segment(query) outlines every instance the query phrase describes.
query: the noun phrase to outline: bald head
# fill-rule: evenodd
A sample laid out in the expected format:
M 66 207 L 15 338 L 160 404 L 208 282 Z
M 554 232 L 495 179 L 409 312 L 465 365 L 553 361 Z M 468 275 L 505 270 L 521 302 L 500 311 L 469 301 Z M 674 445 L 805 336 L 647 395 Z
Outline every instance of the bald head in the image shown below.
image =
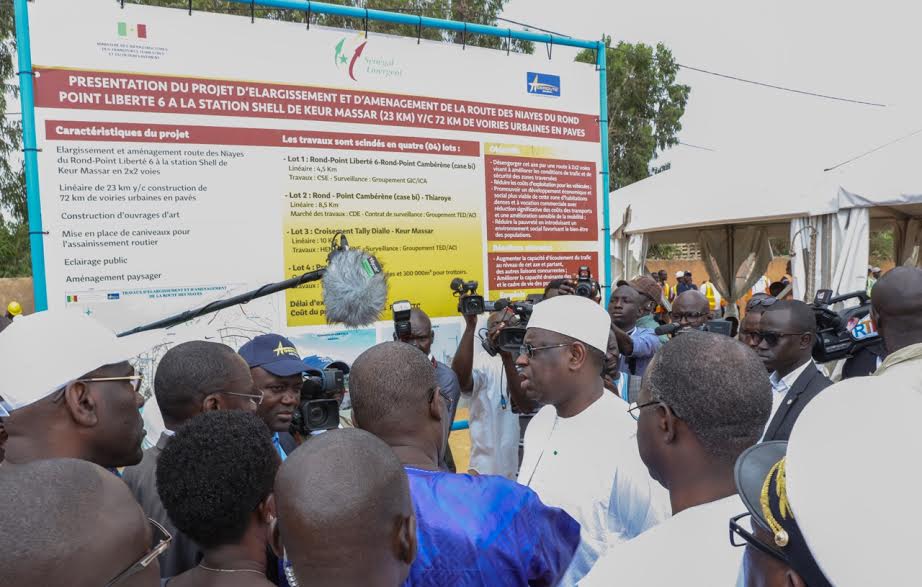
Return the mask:
M 880 333 L 883 337 L 888 352 L 892 353 L 900 349 L 913 344 L 922 343 L 922 269 L 906 267 L 897 267 L 888 272 L 877 282 L 872 291 L 872 304 L 875 317 Z
M 365 351 L 354 361 L 350 374 L 350 393 L 354 415 L 359 427 L 380 436 L 386 436 L 396 431 L 407 429 L 415 429 L 427 418 L 429 413 L 427 399 L 430 393 L 437 385 L 435 371 L 427 356 L 411 345 L 395 342 L 387 342 L 375 346 Z
M 371 434 L 360 429 L 340 429 L 312 438 L 289 456 L 281 468 L 276 480 L 275 491 L 281 542 L 300 582 L 315 585 L 335 584 L 339 585 L 360 584 L 400 585 L 406 578 L 416 550 L 415 522 L 407 475 L 397 457 L 386 444 Z M 377 577 L 370 584 L 368 577 Z
M 147 520 L 127 486 L 113 474 L 87 461 L 68 459 L 55 459 L 0 467 L 0 517 L 3 521 L 0 531 L 0 566 L 3 570 L 0 585 L 59 585 L 95 587 L 106 584 L 149 552 L 151 537 Z M 149 567 L 119 585 L 132 586 L 155 586 L 159 584 L 159 568 L 155 560 Z
M 710 311 L 709 303 L 707 299 L 703 294 L 696 290 L 687 290 L 677 296 L 673 304 L 671 313 L 673 322 L 680 324 L 684 328 L 698 328 L 704 325 L 711 316 Z

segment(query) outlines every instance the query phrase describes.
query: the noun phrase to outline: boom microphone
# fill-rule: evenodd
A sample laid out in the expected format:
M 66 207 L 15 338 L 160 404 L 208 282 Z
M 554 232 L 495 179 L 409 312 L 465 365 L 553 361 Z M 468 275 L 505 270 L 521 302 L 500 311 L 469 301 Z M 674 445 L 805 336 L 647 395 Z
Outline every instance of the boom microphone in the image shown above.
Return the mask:
M 333 249 L 328 258 L 328 264 L 322 281 L 323 291 L 323 302 L 326 308 L 327 323 L 340 323 L 350 327 L 358 327 L 367 326 L 379 320 L 386 304 L 387 292 L 387 277 L 376 258 L 372 255 L 358 249 L 349 248 L 345 235 L 336 235 L 341 237 L 338 245 L 334 236 Z

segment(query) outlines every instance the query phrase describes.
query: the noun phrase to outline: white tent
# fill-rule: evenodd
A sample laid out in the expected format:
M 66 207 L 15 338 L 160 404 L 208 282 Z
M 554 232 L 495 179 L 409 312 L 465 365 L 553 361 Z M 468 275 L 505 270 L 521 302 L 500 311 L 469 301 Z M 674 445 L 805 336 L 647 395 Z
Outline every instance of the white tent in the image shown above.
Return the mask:
M 870 223 L 894 222 L 897 229 L 897 262 L 919 264 L 922 239 L 922 169 L 918 162 L 922 148 L 922 132 L 880 151 L 826 172 L 802 162 L 753 161 L 734 155 L 703 153 L 693 164 L 659 174 L 610 193 L 611 225 L 618 228 L 613 235 L 613 265 L 615 278 L 640 272 L 648 245 L 666 242 L 700 242 L 705 262 L 717 288 L 729 302 L 737 300 L 763 274 L 770 259 L 767 241 L 768 236 L 789 237 L 794 250 L 795 294 L 799 297 L 811 297 L 815 289 L 827 287 L 841 293 L 862 289 L 867 268 Z

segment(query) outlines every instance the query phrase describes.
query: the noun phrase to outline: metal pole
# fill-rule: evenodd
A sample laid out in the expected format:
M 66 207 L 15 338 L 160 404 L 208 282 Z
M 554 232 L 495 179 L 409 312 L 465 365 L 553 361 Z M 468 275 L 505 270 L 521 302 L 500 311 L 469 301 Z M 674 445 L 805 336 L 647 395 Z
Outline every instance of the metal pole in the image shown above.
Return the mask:
M 120 333 L 119 337 L 127 336 L 150 330 L 172 327 L 199 317 L 241 304 L 245 304 L 251 301 L 277 292 L 296 287 L 309 282 L 317 281 L 323 278 L 326 268 L 309 272 L 290 279 L 265 285 L 255 290 L 229 298 L 212 302 L 197 309 L 189 310 L 167 318 Z
M 23 141 L 28 217 L 35 311 L 44 311 L 48 308 L 43 239 L 44 235 L 41 212 L 35 124 L 33 77 L 27 0 L 15 0 L 14 8 L 20 90 Z
M 599 71 L 601 160 L 603 212 L 603 229 L 602 236 L 604 240 L 604 281 L 611 292 L 612 278 L 611 246 L 610 207 L 610 183 L 609 140 L 608 102 L 607 79 L 607 49 L 604 40 L 597 43 L 597 67 Z M 631 254 L 628 246 L 625 258 L 625 270 L 627 270 L 627 260 Z M 626 274 L 622 278 L 627 279 L 632 277 Z
M 395 13 L 379 10 L 337 5 L 306 0 L 257 0 L 255 4 L 270 7 L 303 11 L 310 9 L 313 13 L 328 14 L 363 19 L 375 20 L 413 26 L 421 26 L 440 29 L 506 38 L 510 37 L 540 43 L 549 43 L 587 49 L 595 49 L 598 45 L 598 41 L 586 41 L 546 34 L 542 34 L 524 31 L 514 31 L 510 29 L 456 21 L 426 17 L 411 14 Z M 229 0 L 236 3 L 249 6 L 253 0 Z

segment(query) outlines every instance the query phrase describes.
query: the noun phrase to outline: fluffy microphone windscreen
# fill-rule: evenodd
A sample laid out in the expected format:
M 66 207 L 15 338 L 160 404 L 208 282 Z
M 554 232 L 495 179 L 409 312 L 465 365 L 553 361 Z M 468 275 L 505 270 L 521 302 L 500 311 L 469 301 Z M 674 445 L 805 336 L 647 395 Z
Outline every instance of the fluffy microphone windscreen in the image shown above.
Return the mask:
M 333 252 L 323 278 L 323 299 L 328 323 L 339 323 L 352 327 L 368 326 L 378 320 L 385 307 L 387 295 L 387 279 L 375 257 L 358 249 L 349 249 Z

